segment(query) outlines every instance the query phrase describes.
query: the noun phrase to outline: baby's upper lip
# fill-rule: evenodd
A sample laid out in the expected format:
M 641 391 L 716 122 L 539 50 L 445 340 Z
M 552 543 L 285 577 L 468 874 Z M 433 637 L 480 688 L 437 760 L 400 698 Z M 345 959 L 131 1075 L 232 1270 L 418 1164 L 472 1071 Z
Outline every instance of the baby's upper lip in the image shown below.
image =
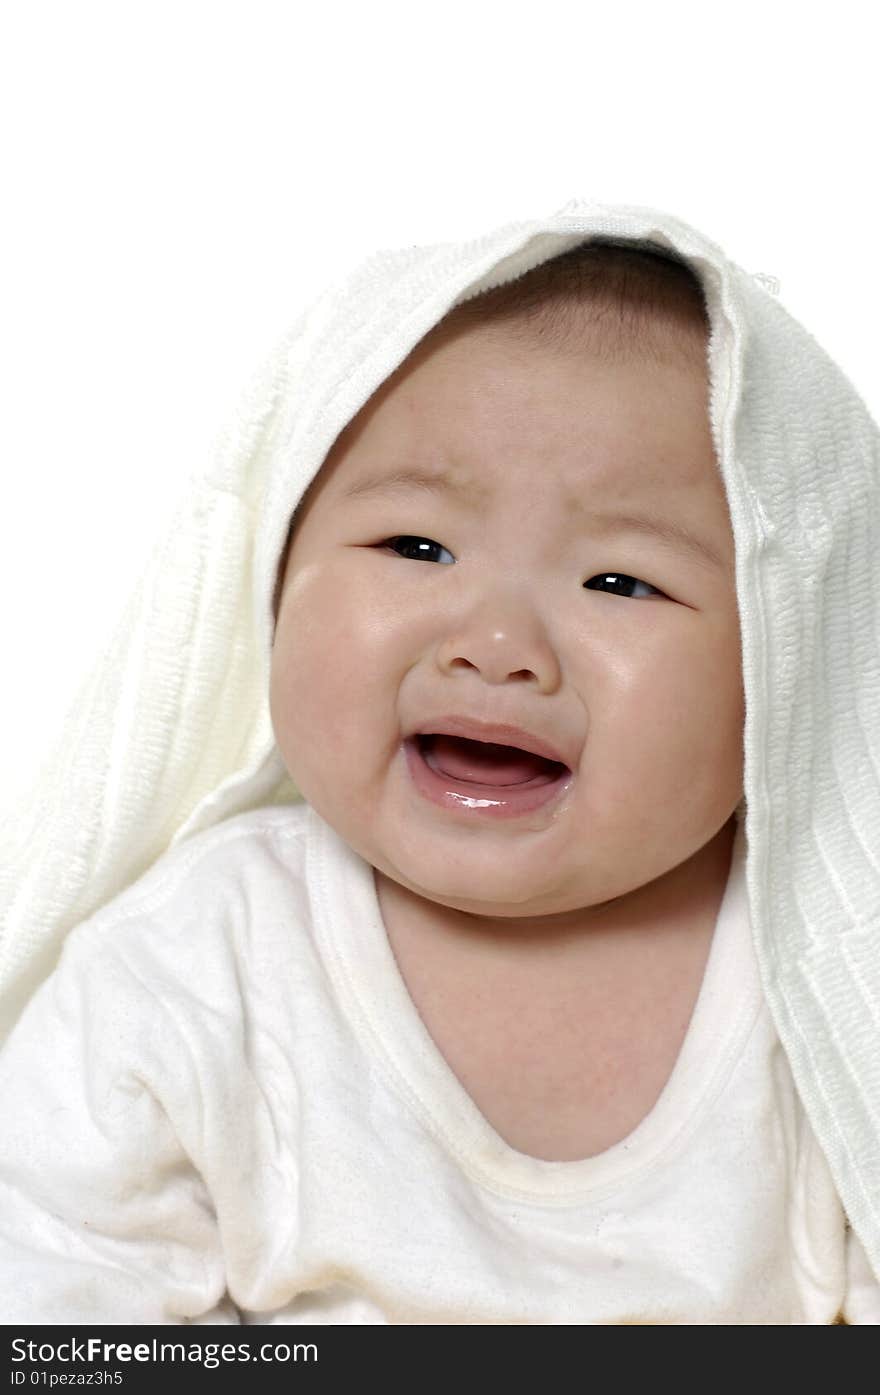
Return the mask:
M 572 764 L 556 746 L 533 732 L 521 727 L 505 723 L 489 723 L 482 720 L 461 715 L 444 714 L 421 722 L 409 735 L 414 736 L 425 734 L 446 734 L 484 742 L 518 747 L 571 768 Z

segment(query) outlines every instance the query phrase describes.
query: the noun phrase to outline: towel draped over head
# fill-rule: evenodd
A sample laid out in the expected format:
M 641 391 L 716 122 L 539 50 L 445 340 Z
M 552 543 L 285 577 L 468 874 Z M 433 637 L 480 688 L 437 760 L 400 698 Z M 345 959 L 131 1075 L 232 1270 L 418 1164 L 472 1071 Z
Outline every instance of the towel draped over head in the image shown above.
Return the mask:
M 240 811 L 298 798 L 275 745 L 268 699 L 275 583 L 292 513 L 340 431 L 425 334 L 457 303 L 509 280 L 593 237 L 650 243 L 684 259 L 702 282 L 710 324 L 708 357 L 711 428 L 734 534 L 746 713 L 744 787 L 747 900 L 764 991 L 803 1102 L 853 1226 L 880 1276 L 880 432 L 847 377 L 756 276 L 746 272 L 705 236 L 676 217 L 648 208 L 574 200 L 553 216 L 510 223 L 468 240 L 378 252 L 335 283 L 303 312 L 253 382 L 210 467 L 188 480 L 107 648 L 81 689 L 24 805 L 7 810 L 0 830 L 0 1029 L 7 1031 L 31 993 L 55 964 L 67 930 L 95 913 L 147 870 L 172 845 Z

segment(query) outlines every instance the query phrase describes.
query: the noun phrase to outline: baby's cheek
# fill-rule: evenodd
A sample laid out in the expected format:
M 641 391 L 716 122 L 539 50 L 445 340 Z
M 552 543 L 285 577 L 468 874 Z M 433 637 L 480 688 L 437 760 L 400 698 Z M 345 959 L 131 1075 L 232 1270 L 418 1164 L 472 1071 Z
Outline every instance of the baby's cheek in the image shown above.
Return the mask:
M 307 760 L 312 752 L 324 759 L 345 739 L 352 705 L 358 706 L 357 670 L 353 656 L 342 635 L 331 635 L 316 628 L 300 631 L 296 645 L 287 650 L 274 671 L 271 698 L 272 719 L 283 753 Z

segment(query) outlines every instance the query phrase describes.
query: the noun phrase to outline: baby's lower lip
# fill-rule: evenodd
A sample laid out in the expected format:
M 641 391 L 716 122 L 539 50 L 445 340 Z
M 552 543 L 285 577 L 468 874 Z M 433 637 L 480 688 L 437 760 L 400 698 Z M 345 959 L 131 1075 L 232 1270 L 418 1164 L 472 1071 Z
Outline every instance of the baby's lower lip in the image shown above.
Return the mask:
M 432 803 L 470 818 L 477 817 L 503 819 L 515 818 L 539 809 L 560 798 L 573 779 L 572 772 L 566 768 L 557 776 L 541 776 L 522 784 L 499 786 L 458 779 L 434 770 L 425 762 L 417 737 L 409 737 L 403 743 L 409 773 L 418 792 Z

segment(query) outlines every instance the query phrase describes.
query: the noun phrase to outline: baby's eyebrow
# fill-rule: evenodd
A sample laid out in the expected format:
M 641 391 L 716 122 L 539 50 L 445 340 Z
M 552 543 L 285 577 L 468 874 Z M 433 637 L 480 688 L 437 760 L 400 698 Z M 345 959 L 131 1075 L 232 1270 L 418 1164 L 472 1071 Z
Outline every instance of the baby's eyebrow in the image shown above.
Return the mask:
M 605 536 L 614 532 L 625 531 L 655 537 L 672 550 L 686 549 L 700 562 L 715 569 L 726 570 L 727 563 L 716 548 L 681 522 L 668 518 L 656 518 L 617 512 L 605 513 L 599 512 L 588 515 L 596 531 Z M 575 509 L 583 508 L 579 500 L 569 500 L 569 506 Z
M 595 534 L 602 537 L 626 531 L 656 538 L 674 551 L 687 550 L 700 562 L 715 569 L 725 570 L 728 564 L 711 544 L 680 521 L 673 519 L 615 511 L 588 510 L 581 498 L 569 494 L 565 501 L 568 511 L 582 517 Z M 369 476 L 348 484 L 342 491 L 342 499 L 387 496 L 409 491 L 420 491 L 439 496 L 452 494 L 466 503 L 485 502 L 492 491 L 486 485 L 444 469 L 408 467 L 384 474 Z
M 447 470 L 410 467 L 389 473 L 367 477 L 349 484 L 342 492 L 343 499 L 359 498 L 376 494 L 389 494 L 410 489 L 416 489 L 435 494 L 453 494 L 468 502 L 478 499 L 484 502 L 489 492 L 486 486 L 464 477 L 460 477 Z

